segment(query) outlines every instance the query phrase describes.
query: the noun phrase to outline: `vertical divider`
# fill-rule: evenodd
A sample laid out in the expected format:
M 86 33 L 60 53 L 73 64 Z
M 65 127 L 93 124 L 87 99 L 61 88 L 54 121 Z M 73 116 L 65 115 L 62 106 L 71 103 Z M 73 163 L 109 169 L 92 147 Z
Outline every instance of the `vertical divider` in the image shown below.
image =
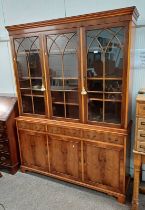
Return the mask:
M 84 88 L 85 90 L 87 86 L 87 80 L 86 82 L 87 74 L 86 76 L 87 63 L 86 46 L 86 40 L 85 29 L 84 27 L 80 27 L 80 53 L 81 57 L 80 55 L 81 71 L 81 92 Z M 82 123 L 86 123 L 87 121 L 88 116 L 87 99 L 87 95 L 81 95 L 82 101 L 82 108 L 81 106 L 82 114 Z
M 43 67 L 44 75 L 44 85 L 46 90 L 45 91 L 45 105 L 48 119 L 49 117 L 49 120 L 52 116 L 52 103 L 51 99 L 50 84 L 49 68 L 48 55 L 47 51 L 47 47 L 46 38 L 44 34 L 41 34 L 40 37 L 40 49 L 42 49 L 42 54 L 41 58 Z

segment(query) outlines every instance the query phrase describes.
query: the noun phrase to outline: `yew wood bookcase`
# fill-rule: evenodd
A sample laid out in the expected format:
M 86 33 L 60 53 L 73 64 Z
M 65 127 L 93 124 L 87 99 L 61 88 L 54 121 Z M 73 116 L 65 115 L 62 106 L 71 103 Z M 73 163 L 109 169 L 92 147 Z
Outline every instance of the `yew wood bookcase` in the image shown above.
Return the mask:
M 70 182 L 106 193 L 113 196 L 117 197 L 119 202 L 125 202 L 125 196 L 128 183 L 130 134 L 131 124 L 131 109 L 132 71 L 131 66 L 133 59 L 130 53 L 133 48 L 133 40 L 136 21 L 138 17 L 138 13 L 135 7 L 129 7 L 115 10 L 39 22 L 10 26 L 6 27 L 10 35 L 18 98 L 19 110 L 20 115 L 16 120 L 19 139 L 19 144 L 21 159 L 21 169 L 23 172 L 28 171 L 36 172 Z

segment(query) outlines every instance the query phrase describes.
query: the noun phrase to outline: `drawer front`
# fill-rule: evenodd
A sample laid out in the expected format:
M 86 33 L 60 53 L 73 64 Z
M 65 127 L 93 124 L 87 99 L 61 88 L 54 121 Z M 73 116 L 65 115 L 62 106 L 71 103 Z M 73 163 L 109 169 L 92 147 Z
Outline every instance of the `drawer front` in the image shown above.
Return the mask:
M 8 166 L 11 164 L 10 157 L 8 154 L 4 154 L 0 152 L 0 165 L 7 165 L 5 166 L 9 165 Z
M 83 137 L 84 139 L 93 140 L 106 142 L 111 143 L 123 145 L 124 143 L 124 138 L 123 136 L 119 136 L 112 134 L 108 133 L 104 133 L 98 132 L 94 130 L 84 130 L 83 133 Z
M 145 153 L 145 142 L 139 142 L 138 140 L 137 145 L 137 151 Z
M 138 120 L 138 128 L 141 129 L 145 130 L 145 118 L 140 118 L 136 119 Z
M 145 104 L 138 104 L 138 115 L 143 116 L 141 115 L 145 115 Z
M 145 141 L 145 130 L 138 130 L 137 135 L 137 139 L 141 141 Z
M 21 129 L 25 129 L 37 131 L 42 131 L 42 132 L 46 131 L 46 126 L 43 124 L 34 123 L 24 122 L 17 121 L 17 127 Z
M 5 130 L 6 129 L 6 125 L 5 122 L 1 121 L 0 122 L 0 130 Z
M 60 126 L 57 126 L 53 125 L 55 126 L 49 125 L 48 124 L 47 130 L 49 133 L 56 134 L 64 135 L 68 136 L 81 138 L 82 137 L 81 130 L 81 129 L 72 128 L 68 128 Z
M 10 154 L 9 151 L 9 146 L 7 141 L 0 141 L 0 149 L 1 155 L 3 153 Z

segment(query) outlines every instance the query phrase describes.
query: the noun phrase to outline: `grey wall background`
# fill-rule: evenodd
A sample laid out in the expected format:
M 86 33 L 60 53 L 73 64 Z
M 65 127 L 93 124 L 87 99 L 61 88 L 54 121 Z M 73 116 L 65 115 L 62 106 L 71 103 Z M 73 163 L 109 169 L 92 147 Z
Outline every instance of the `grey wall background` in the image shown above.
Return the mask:
M 145 0 L 107 0 L 109 1 L 101 0 L 103 1 L 97 0 L 24 0 L 0 0 L 0 94 L 10 94 L 14 95 L 16 94 L 14 77 L 13 73 L 12 58 L 10 49 L 10 45 L 7 31 L 5 30 L 5 26 L 9 25 L 13 25 L 23 23 L 39 21 L 44 20 L 54 19 L 67 16 L 71 16 L 89 13 L 103 11 L 111 9 L 115 9 L 120 8 L 131 6 L 136 6 L 140 14 L 138 22 L 138 26 L 136 36 L 135 47 L 136 51 L 135 62 L 135 66 L 133 69 L 133 92 L 132 103 L 133 107 L 132 114 L 133 121 L 135 121 L 135 99 L 138 91 L 141 87 L 145 87 L 145 68 L 140 65 L 138 67 L 138 52 L 145 49 Z M 133 176 L 133 160 L 131 155 L 131 159 L 130 172 Z M 132 147 L 133 149 L 134 137 L 134 125 L 133 123 L 132 136 Z M 145 180 L 145 171 L 143 174 Z

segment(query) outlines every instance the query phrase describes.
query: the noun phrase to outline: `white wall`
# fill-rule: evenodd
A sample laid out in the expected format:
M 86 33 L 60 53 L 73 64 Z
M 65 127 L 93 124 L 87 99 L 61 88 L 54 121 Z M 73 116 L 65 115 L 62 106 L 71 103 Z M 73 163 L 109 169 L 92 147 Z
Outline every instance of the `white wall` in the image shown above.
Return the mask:
M 10 52 L 7 32 L 4 30 L 4 26 L 37 21 L 53 19 L 68 16 L 78 15 L 87 13 L 103 11 L 111 9 L 115 9 L 120 8 L 131 6 L 136 6 L 140 14 L 139 21 L 138 19 L 138 24 L 145 24 L 145 0 L 112 0 L 108 1 L 92 0 L 94 1 L 86 0 L 26 0 L 0 0 L 0 93 L 5 93 L 3 94 L 11 93 L 15 94 L 15 89 L 12 64 L 11 60 L 11 56 Z M 132 98 L 133 106 L 133 121 L 135 118 L 135 99 L 138 89 L 145 86 L 145 69 L 134 69 L 133 92 L 133 100 Z M 145 49 L 145 28 L 137 28 L 136 43 L 136 49 Z M 131 162 L 131 175 L 133 172 L 133 165 Z M 134 136 L 134 132 L 132 138 L 132 140 Z M 137 56 L 135 59 L 137 60 Z M 132 144 L 133 146 L 133 139 Z

